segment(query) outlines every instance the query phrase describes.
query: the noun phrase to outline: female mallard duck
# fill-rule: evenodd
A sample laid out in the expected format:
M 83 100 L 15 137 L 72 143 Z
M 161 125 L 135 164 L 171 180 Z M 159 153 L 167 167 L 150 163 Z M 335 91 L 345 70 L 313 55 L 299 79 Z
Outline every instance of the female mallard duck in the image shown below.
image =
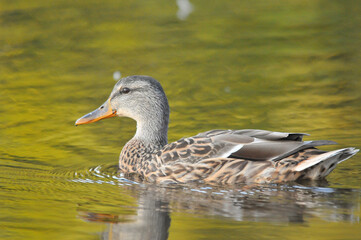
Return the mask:
M 137 129 L 135 135 L 125 146 L 120 153 L 119 168 L 126 174 L 134 173 L 149 181 L 158 182 L 183 183 L 193 181 L 199 181 L 212 184 L 265 183 L 276 183 L 306 179 L 315 180 L 324 178 L 335 168 L 337 164 L 349 158 L 359 151 L 354 148 L 346 148 L 327 152 L 319 150 L 316 146 L 335 144 L 331 141 L 302 141 L 303 133 L 286 133 L 261 130 L 212 130 L 168 144 L 167 139 L 169 116 L 169 105 L 163 89 L 158 81 L 148 76 L 129 76 L 118 81 L 106 102 L 96 110 L 82 117 L 76 121 L 76 125 L 84 124 L 115 116 L 129 117 L 137 121 Z

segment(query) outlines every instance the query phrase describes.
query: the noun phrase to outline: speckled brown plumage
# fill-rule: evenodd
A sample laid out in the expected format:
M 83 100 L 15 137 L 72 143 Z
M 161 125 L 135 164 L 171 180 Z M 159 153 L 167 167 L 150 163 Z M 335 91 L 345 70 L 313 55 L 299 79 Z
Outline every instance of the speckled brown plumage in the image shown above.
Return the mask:
M 167 99 L 159 82 L 148 76 L 131 76 L 119 80 L 108 99 L 101 107 L 77 120 L 77 125 L 96 121 L 116 115 L 130 117 L 137 121 L 137 130 L 135 135 L 124 147 L 120 154 L 119 165 L 120 170 L 126 174 L 135 174 L 147 181 L 161 183 L 184 183 L 196 181 L 211 184 L 269 183 L 275 183 L 305 179 L 314 180 L 324 178 L 335 168 L 337 164 L 349 158 L 358 152 L 358 149 L 350 148 L 340 149 L 328 152 L 318 150 L 316 146 L 335 144 L 331 141 L 302 141 L 304 134 L 300 133 L 288 133 L 249 129 L 243 130 L 213 130 L 167 144 L 167 135 L 169 116 L 169 108 Z
M 176 142 L 171 143 L 158 150 L 145 147 L 131 142 L 124 147 L 120 157 L 120 168 L 125 172 L 136 172 L 148 181 L 166 183 L 184 183 L 198 181 L 213 184 L 269 183 L 275 183 L 305 179 L 314 180 L 324 178 L 335 168 L 339 160 L 352 156 L 354 150 L 349 148 L 338 150 L 334 153 L 333 158 L 314 165 L 302 171 L 294 170 L 299 166 L 320 157 L 327 152 L 319 150 L 313 147 L 334 143 L 329 141 L 317 141 L 303 142 L 301 137 L 305 134 L 294 134 L 274 132 L 259 130 L 213 130 L 193 137 L 181 139 Z M 242 152 L 236 147 L 248 149 L 254 148 L 253 156 L 248 152 Z M 244 158 L 241 154 L 247 154 L 248 158 Z M 152 152 L 144 152 L 145 148 Z M 287 157 L 279 158 L 282 154 Z M 283 147 L 275 149 L 278 145 Z

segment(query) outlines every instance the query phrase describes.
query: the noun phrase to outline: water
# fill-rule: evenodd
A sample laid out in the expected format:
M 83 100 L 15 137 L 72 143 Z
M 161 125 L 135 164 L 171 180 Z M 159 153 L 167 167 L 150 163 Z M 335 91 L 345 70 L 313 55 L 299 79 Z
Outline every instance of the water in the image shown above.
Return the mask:
M 338 142 L 339 146 L 326 146 L 326 150 L 350 146 L 361 148 L 361 69 L 361 32 L 361 5 L 356 1 L 257 1 L 145 1 L 1 1 L 0 6 L 0 204 L 0 239 L 171 239 L 299 239 L 300 235 L 312 239 L 360 239 L 361 169 L 361 154 L 343 163 L 328 177 L 327 182 L 259 186 L 213 187 L 198 185 L 158 186 L 130 181 L 117 174 L 116 164 L 121 147 L 134 135 L 135 123 L 129 119 L 110 119 L 74 128 L 74 120 L 97 107 L 106 100 L 114 84 L 113 77 L 140 74 L 150 75 L 161 82 L 169 98 L 171 113 L 169 136 L 170 141 L 211 129 L 258 128 L 279 131 L 311 133 L 313 139 L 329 139 Z M 177 6 L 187 6 L 183 10 Z

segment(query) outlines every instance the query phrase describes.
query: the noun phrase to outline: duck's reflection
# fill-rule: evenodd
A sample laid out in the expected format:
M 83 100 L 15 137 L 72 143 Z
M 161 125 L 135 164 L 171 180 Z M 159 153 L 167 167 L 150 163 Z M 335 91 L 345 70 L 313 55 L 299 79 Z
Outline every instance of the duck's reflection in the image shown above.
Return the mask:
M 186 212 L 201 217 L 219 216 L 237 221 L 243 221 L 300 223 L 307 222 L 308 219 L 317 217 L 326 221 L 338 221 L 359 222 L 359 200 L 360 194 L 359 190 L 347 189 L 336 189 L 317 186 L 306 186 L 297 184 L 284 186 L 248 186 L 241 189 L 219 189 L 212 187 L 192 187 L 176 186 L 172 187 L 143 186 L 139 192 L 139 186 L 128 186 L 138 197 L 138 209 L 136 215 L 128 216 L 126 222 L 124 216 L 87 212 L 80 215 L 88 220 L 106 222 L 109 226 L 106 231 L 102 233 L 102 239 L 167 239 L 171 220 L 171 212 Z
M 105 214 L 86 212 L 81 212 L 80 215 L 84 218 L 89 221 L 104 222 L 110 226 L 106 231 L 102 233 L 102 239 L 142 240 L 161 240 L 168 239 L 168 230 L 170 226 L 171 220 L 169 213 L 168 202 L 165 202 L 157 198 L 152 191 L 144 192 L 139 199 L 139 207 L 136 215 L 129 216 L 127 217 L 109 214 Z

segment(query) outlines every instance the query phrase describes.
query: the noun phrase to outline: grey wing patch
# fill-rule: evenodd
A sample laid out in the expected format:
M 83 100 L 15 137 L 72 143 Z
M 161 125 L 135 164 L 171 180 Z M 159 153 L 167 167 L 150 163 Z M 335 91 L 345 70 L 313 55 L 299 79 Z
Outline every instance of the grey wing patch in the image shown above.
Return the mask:
M 234 152 L 227 152 L 231 154 L 229 156 L 223 155 L 218 157 L 227 157 L 259 161 L 268 160 L 276 161 L 302 150 L 305 149 L 323 145 L 337 144 L 332 141 L 309 141 L 303 142 L 302 140 L 306 133 L 294 133 L 274 132 L 265 130 L 249 129 L 245 129 L 243 130 L 213 130 L 200 134 L 203 136 L 210 136 L 216 142 L 226 142 L 228 146 L 233 145 L 230 143 L 239 144 L 233 148 Z
M 233 157 L 251 160 L 258 160 L 260 161 L 264 160 L 277 161 L 295 153 L 308 148 L 312 148 L 317 146 L 337 144 L 335 142 L 322 140 L 320 141 L 308 141 L 304 142 L 296 141 L 284 140 L 282 141 L 264 141 L 256 142 L 252 144 L 245 145 L 244 147 L 240 149 L 236 152 L 232 154 L 232 158 Z
M 294 133 L 276 132 L 264 130 L 250 129 L 245 129 L 243 130 L 236 130 L 232 132 L 235 134 L 246 135 L 252 137 L 254 137 L 260 139 L 273 141 L 276 140 L 287 140 L 298 141 L 302 141 L 304 135 L 308 135 L 310 134 L 302 133 Z

